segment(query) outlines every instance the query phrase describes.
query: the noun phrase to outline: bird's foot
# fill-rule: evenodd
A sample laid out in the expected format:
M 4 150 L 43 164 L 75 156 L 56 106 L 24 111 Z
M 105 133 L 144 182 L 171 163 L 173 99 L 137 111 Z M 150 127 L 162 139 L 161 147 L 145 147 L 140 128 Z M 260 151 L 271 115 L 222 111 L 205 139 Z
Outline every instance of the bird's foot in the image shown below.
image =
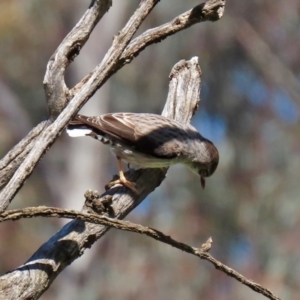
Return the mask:
M 131 190 L 136 194 L 139 194 L 138 190 L 136 188 L 136 183 L 129 181 L 125 178 L 120 178 L 120 179 L 112 181 L 105 186 L 106 189 L 109 189 L 118 184 L 119 184 L 123 185 L 127 187 Z

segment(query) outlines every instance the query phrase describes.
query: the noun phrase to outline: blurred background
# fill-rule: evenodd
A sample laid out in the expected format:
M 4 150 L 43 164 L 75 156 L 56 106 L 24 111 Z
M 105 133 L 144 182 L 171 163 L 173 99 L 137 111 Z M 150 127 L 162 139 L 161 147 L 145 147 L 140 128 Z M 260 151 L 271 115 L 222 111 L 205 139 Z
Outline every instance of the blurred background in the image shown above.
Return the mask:
M 178 240 L 194 246 L 200 246 L 211 236 L 214 242 L 211 252 L 217 259 L 271 290 L 285 300 L 299 299 L 300 285 L 300 156 L 299 101 L 300 83 L 300 3 L 296 0 L 236 1 L 227 2 L 224 18 L 217 22 L 198 24 L 146 49 L 132 62 L 112 77 L 80 112 L 91 115 L 121 111 L 161 113 L 168 93 L 168 76 L 174 63 L 197 55 L 203 72 L 200 109 L 193 119 L 194 126 L 217 145 L 220 153 L 220 164 L 215 174 L 207 180 L 207 188 L 202 191 L 198 178 L 183 166 L 174 166 L 161 186 L 126 218 L 131 221 L 156 228 Z M 111 230 L 79 259 L 61 273 L 41 299 L 50 300 L 55 299 L 146 299 L 265 299 L 204 261 L 143 236 L 121 231 Z M 4 156 L 34 126 L 47 117 L 47 111 L 42 83 L 48 59 L 88 7 L 90 1 L 28 0 L 1 0 L 0 8 L 0 157 Z M 104 186 L 117 172 L 116 161 L 108 148 L 92 139 L 69 139 L 64 132 L 37 167 L 12 204 L 11 208 L 44 205 L 80 209 L 84 201 L 83 193 L 89 188 L 104 192 Z M 2 274 L 17 267 L 24 262 L 67 221 L 39 218 L 1 224 L 0 269 Z M 112 42 L 112 38 L 124 25 L 140 2 L 139 1 L 114 1 L 113 6 L 99 24 L 79 56 L 68 70 L 66 79 L 69 86 L 73 86 L 99 63 Z M 161 1 L 146 20 L 139 32 L 162 24 L 198 4 L 197 0 L 173 1 Z

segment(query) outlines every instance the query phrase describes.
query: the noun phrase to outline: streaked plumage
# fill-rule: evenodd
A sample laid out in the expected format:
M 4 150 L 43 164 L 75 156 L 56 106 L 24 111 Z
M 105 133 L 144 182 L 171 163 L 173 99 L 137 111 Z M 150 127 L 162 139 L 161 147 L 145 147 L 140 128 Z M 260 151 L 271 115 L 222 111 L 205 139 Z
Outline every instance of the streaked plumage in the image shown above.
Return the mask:
M 166 167 L 178 163 L 184 164 L 200 175 L 202 184 L 204 187 L 204 178 L 212 175 L 217 167 L 219 159 L 218 151 L 213 143 L 201 136 L 193 126 L 182 124 L 178 122 L 159 115 L 143 113 L 113 113 L 99 116 L 87 117 L 89 116 L 77 115 L 68 125 L 67 131 L 70 136 L 91 136 L 110 146 L 117 157 L 126 161 L 144 168 L 155 168 Z

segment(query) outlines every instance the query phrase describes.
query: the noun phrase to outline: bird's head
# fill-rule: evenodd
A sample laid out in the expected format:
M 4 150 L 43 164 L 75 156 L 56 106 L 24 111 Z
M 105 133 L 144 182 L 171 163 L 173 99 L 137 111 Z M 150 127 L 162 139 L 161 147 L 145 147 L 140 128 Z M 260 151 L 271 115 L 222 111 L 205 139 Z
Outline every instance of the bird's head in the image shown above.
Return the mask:
M 208 140 L 206 140 L 202 142 L 204 147 L 201 150 L 198 154 L 196 160 L 195 158 L 190 166 L 191 169 L 200 176 L 201 185 L 204 190 L 205 186 L 205 178 L 211 176 L 215 171 L 218 165 L 219 161 L 219 154 L 217 149 L 214 145 L 213 143 Z

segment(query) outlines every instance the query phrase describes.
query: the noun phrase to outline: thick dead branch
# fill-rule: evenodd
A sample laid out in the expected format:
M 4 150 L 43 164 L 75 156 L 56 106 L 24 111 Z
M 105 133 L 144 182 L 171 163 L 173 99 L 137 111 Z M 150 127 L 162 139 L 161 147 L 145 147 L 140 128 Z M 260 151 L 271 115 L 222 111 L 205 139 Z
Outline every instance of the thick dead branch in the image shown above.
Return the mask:
M 93 214 L 85 213 L 73 210 L 69 210 L 51 207 L 45 207 L 41 206 L 39 207 L 29 207 L 24 209 L 12 210 L 5 212 L 0 215 L 0 222 L 11 220 L 18 220 L 22 218 L 31 218 L 40 216 L 45 217 L 54 217 L 74 219 L 114 228 L 146 235 L 161 242 L 196 256 L 213 264 L 215 268 L 221 270 L 229 276 L 234 278 L 248 287 L 272 300 L 281 300 L 274 295 L 271 291 L 248 279 L 241 274 L 220 262 L 208 253 L 211 247 L 212 242 L 211 238 L 199 248 L 192 247 L 184 243 L 176 241 L 169 236 L 155 229 L 130 222 L 110 218 L 106 216 L 101 216 Z M 99 199 L 89 199 L 94 202 Z M 90 196 L 94 193 L 89 192 Z M 0 288 L 1 286 L 1 280 L 0 282 Z

